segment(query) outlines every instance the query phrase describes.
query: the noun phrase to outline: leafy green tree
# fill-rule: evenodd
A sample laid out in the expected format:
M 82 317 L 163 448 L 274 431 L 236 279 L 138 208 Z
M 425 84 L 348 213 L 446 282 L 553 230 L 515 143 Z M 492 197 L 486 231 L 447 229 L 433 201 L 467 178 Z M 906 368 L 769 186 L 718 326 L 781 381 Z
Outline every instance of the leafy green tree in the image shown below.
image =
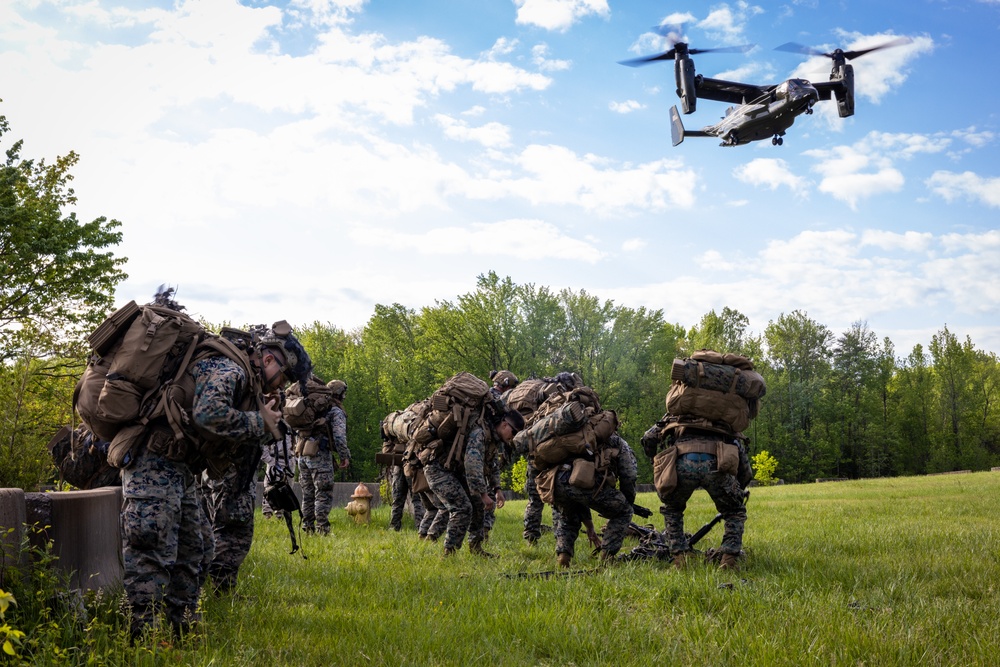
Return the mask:
M 830 366 L 830 344 L 832 335 L 828 328 L 809 318 L 805 313 L 796 310 L 769 323 L 764 332 L 771 370 L 766 379 L 768 387 L 767 407 L 758 419 L 762 422 L 760 441 L 782 461 L 790 479 L 797 481 L 828 472 L 836 462 L 838 454 L 835 444 L 822 440 L 816 422 L 816 409 Z
M 0 361 L 17 356 L 26 342 L 25 331 L 45 332 L 54 352 L 75 349 L 78 353 L 82 333 L 96 326 L 112 306 L 115 286 L 127 276 L 120 268 L 127 260 L 116 256 L 108 249 L 121 243 L 120 222 L 102 217 L 82 224 L 73 212 L 64 211 L 76 203 L 70 170 L 79 160 L 75 152 L 57 158 L 53 164 L 21 158 L 22 141 L 16 141 L 6 152 L 6 160 L 0 168 Z M 0 115 L 0 139 L 10 131 L 6 117 Z

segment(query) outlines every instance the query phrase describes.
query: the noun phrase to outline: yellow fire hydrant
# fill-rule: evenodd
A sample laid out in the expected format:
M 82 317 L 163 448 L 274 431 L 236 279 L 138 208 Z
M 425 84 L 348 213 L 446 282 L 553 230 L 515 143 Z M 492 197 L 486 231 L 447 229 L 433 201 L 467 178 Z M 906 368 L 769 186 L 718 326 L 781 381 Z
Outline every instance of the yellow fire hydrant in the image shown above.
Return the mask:
M 352 501 L 347 504 L 346 509 L 349 515 L 354 517 L 356 524 L 365 524 L 369 523 L 370 519 L 372 493 L 362 481 L 356 488 L 352 496 Z

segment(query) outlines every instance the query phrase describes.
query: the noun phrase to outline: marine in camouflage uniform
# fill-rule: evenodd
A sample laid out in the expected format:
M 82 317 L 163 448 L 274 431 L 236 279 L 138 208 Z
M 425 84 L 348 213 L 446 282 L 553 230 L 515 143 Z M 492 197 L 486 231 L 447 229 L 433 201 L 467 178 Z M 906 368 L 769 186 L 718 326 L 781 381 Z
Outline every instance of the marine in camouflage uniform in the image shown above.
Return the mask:
M 419 528 L 425 513 L 424 503 L 420 495 L 411 493 L 411 483 L 404 473 L 402 465 L 394 465 L 389 467 L 391 499 L 390 527 L 396 531 L 400 531 L 402 527 L 402 519 L 405 509 L 407 497 L 411 499 L 415 524 Z
M 131 631 L 134 638 L 152 624 L 161 605 L 175 631 L 182 632 L 198 619 L 197 603 L 214 551 L 212 529 L 204 510 L 198 484 L 202 461 L 197 460 L 194 443 L 187 443 L 185 456 L 179 456 L 173 434 L 165 425 L 154 425 L 132 466 L 122 471 L 124 502 L 122 512 L 124 574 L 123 580 L 132 615 Z M 192 365 L 187 372 L 193 377 L 195 391 L 191 417 L 196 430 L 216 439 L 258 449 L 262 443 L 271 438 L 262 412 L 240 410 L 237 406 L 257 391 L 257 378 L 249 377 L 239 364 L 219 354 L 206 358 Z M 271 382 L 282 373 L 281 364 L 272 353 L 265 356 L 260 373 Z M 275 424 L 280 413 L 272 410 Z
M 485 536 L 483 529 L 483 513 L 488 500 L 491 505 L 487 491 L 494 486 L 499 488 L 499 479 L 487 481 L 487 474 L 493 475 L 498 468 L 490 463 L 498 456 L 498 443 L 510 441 L 523 425 L 523 420 L 517 412 L 508 412 L 496 427 L 480 423 L 475 425 L 466 438 L 463 467 L 455 471 L 448 470 L 436 459 L 424 467 L 424 473 L 430 488 L 448 513 L 448 525 L 445 543 L 445 555 L 453 554 L 460 549 L 467 533 L 470 537 L 470 550 L 483 555 L 488 555 L 482 549 L 482 542 Z
M 541 535 L 543 512 L 545 504 L 541 499 L 537 490 L 535 480 L 539 472 L 529 459 L 527 464 L 525 490 L 528 497 L 523 519 L 523 537 L 529 544 L 534 545 Z M 559 510 L 553 506 L 552 511 L 553 525 L 557 524 L 560 519 L 558 515 Z
M 592 509 L 609 521 L 603 531 L 600 543 L 601 556 L 606 560 L 619 552 L 633 514 L 632 506 L 636 495 L 637 461 L 627 442 L 617 434 L 613 434 L 609 443 L 610 447 L 619 449 L 619 454 L 613 461 L 611 471 L 618 480 L 618 489 L 612 483 L 598 483 L 594 489 L 581 489 L 569 484 L 571 466 L 564 464 L 556 474 L 554 485 L 554 507 L 559 509 L 559 520 L 555 522 L 556 552 L 560 559 L 560 564 L 567 565 L 574 553 L 575 542 L 580 532 L 581 525 L 587 524 L 589 537 L 594 538 L 590 521 Z
M 740 478 L 748 482 L 753 477 L 745 446 L 737 440 L 740 460 L 738 476 L 718 471 L 716 455 L 694 452 L 679 455 L 676 462 L 677 485 L 671 493 L 660 495 L 661 505 L 660 512 L 664 515 L 665 528 L 664 535 L 678 566 L 683 565 L 683 559 L 690 550 L 688 536 L 684 530 L 684 514 L 688 500 L 699 487 L 707 491 L 724 521 L 724 531 L 721 545 L 717 552 L 722 554 L 722 563 L 726 568 L 736 567 L 736 558 L 742 554 L 742 542 L 747 514 L 744 502 L 745 494 Z M 706 440 L 715 442 L 726 438 L 719 434 L 688 428 L 680 439 L 672 441 L 671 445 L 688 440 Z M 642 439 L 658 437 L 659 426 L 653 426 Z
M 335 449 L 340 461 L 340 469 L 346 468 L 350 463 L 351 454 L 347 442 L 347 416 L 340 404 L 348 388 L 342 381 L 334 380 L 327 385 L 334 389 L 335 404 L 325 415 L 326 425 L 318 438 L 319 448 L 316 454 L 312 456 L 300 455 L 298 459 L 299 479 L 302 492 L 302 529 L 307 532 L 317 532 L 326 536 L 330 531 L 329 515 L 333 507 L 333 495 L 335 467 L 333 453 Z

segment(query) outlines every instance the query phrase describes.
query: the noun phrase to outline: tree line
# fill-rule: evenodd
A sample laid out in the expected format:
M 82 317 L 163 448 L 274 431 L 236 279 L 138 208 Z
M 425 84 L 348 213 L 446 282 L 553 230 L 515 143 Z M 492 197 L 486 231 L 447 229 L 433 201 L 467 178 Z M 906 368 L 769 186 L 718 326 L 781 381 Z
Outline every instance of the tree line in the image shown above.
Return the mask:
M 925 347 L 918 344 L 904 357 L 898 358 L 891 340 L 879 337 L 862 321 L 838 335 L 798 309 L 769 322 L 762 333 L 751 333 L 748 318 L 732 307 L 708 312 L 693 327 L 665 321 L 662 311 L 621 306 L 581 290 L 554 290 L 532 284 L 517 284 L 492 272 L 479 276 L 476 289 L 451 301 L 440 301 L 415 311 L 398 304 L 378 306 L 365 326 L 350 332 L 318 321 L 298 331 L 322 379 L 341 378 L 349 384 L 347 407 L 350 442 L 357 466 L 354 476 L 370 479 L 376 472 L 372 459 L 380 447 L 379 422 L 389 412 L 426 397 L 452 374 L 465 369 L 485 379 L 491 370 L 510 369 L 522 379 L 576 370 L 598 392 L 605 407 L 618 411 L 623 438 L 637 446 L 642 433 L 663 414 L 673 360 L 703 348 L 743 354 L 751 358 L 769 386 L 760 414 L 748 431 L 753 452 L 766 450 L 779 461 L 778 476 L 792 482 L 824 477 L 854 478 L 920 474 L 1000 465 L 1000 367 L 995 354 L 977 349 L 969 337 L 962 341 L 944 325 Z M 651 479 L 650 462 L 641 460 L 641 480 Z

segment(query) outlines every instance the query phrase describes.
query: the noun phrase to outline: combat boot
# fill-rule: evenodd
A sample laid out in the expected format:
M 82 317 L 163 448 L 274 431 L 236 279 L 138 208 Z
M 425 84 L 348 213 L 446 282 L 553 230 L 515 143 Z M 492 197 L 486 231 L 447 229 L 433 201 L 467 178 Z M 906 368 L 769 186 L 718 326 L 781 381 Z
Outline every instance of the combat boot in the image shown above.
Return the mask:
M 569 568 L 571 563 L 572 557 L 569 553 L 558 553 L 557 556 L 557 563 L 560 568 Z
M 478 556 L 485 558 L 496 558 L 497 555 L 484 550 L 481 542 L 470 542 L 469 547 L 470 552 Z
M 685 568 L 687 564 L 688 552 L 679 552 L 674 555 L 672 559 L 672 563 L 674 568 L 678 570 L 681 570 Z
M 443 554 L 443 558 L 448 558 L 455 555 L 459 549 L 452 547 L 445 547 Z
M 720 570 L 738 570 L 739 568 L 736 554 L 724 553 L 721 559 L 719 567 Z

